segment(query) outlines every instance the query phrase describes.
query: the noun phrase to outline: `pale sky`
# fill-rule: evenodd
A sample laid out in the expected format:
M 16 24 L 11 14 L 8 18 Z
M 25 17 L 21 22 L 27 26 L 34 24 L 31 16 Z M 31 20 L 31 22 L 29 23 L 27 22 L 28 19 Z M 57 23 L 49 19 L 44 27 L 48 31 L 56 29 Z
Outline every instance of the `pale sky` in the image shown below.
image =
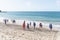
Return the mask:
M 0 0 L 0 10 L 9 11 L 60 11 L 60 0 Z

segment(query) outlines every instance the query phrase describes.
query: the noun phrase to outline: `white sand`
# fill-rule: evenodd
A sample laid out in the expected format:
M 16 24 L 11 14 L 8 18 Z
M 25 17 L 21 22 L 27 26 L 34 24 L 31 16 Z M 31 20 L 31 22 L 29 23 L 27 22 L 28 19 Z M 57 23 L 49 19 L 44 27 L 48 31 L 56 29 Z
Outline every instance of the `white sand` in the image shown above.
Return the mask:
M 42 29 L 38 29 L 38 28 L 34 30 L 23 30 L 21 26 L 16 25 L 12 25 L 8 24 L 9 25 L 1 24 L 0 25 L 0 40 L 59 40 L 60 38 L 60 32 L 56 31 L 49 31 L 49 30 L 44 28 Z M 32 27 L 32 29 L 33 29 L 33 28 Z
M 7 25 L 3 24 L 4 22 L 3 19 L 0 20 L 0 40 L 60 40 L 60 31 L 57 31 L 57 29 L 55 27 L 53 27 L 53 31 L 50 31 L 48 26 L 49 24 L 48 23 L 43 23 L 42 21 L 41 23 L 43 23 L 43 28 L 42 29 L 38 29 L 39 26 L 38 26 L 40 22 L 36 22 L 37 25 L 36 26 L 37 29 L 34 30 L 33 28 L 30 29 L 30 30 L 28 30 L 26 29 L 26 30 L 24 30 L 22 29 L 22 26 L 19 26 L 19 25 L 22 25 L 22 24 L 24 20 L 16 20 L 16 23 L 13 24 L 11 21 L 13 20 L 9 20 L 9 22 L 7 22 Z M 30 21 L 26 20 L 26 23 L 29 23 Z M 60 26 L 60 25 L 54 25 L 54 26 Z M 33 24 L 32 24 L 32 27 L 33 27 Z M 31 21 L 33 23 L 33 21 Z M 34 21 L 35 22 L 35 21 Z

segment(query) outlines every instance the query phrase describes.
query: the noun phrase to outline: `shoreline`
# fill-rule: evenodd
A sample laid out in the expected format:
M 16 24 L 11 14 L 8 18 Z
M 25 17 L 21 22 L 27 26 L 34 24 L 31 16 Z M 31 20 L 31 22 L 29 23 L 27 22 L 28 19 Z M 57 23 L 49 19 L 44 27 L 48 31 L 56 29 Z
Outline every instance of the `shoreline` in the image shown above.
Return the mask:
M 50 22 L 46 22 L 38 21 L 34 21 L 25 20 L 15 19 L 17 20 L 14 19 L 16 22 L 17 23 L 12 23 L 12 21 L 13 19 L 7 19 L 10 20 L 6 23 L 8 24 L 17 25 L 22 25 L 24 20 L 25 21 L 26 21 L 26 26 L 28 22 L 30 24 L 31 21 L 31 25 L 33 28 L 33 22 L 37 23 L 36 24 L 36 28 L 39 28 L 39 23 L 42 23 L 44 29 L 45 28 L 49 29 L 49 26 Z M 55 30 L 55 29 L 59 31 L 60 31 L 60 25 L 55 23 L 53 24 L 52 22 L 53 26 L 53 30 Z M 3 23 L 5 22 L 3 20 L 7 18 L 2 18 L 1 20 L 0 18 L 0 22 Z
M 0 31 L 1 35 L 0 33 L 0 39 L 3 40 L 3 39 L 6 40 L 59 40 L 60 38 L 60 31 L 54 28 L 53 30 L 50 30 L 48 26 L 49 25 L 43 25 L 43 28 L 39 28 L 38 25 L 36 25 L 36 29 L 33 28 L 33 26 L 32 24 L 32 28 L 28 29 L 30 30 L 27 29 L 23 30 L 22 25 L 22 24 L 24 20 L 16 20 L 16 23 L 12 23 L 12 20 L 11 19 L 7 19 L 10 21 L 6 23 L 8 24 L 6 25 L 5 26 L 3 19 L 0 21 Z M 36 24 L 40 23 L 39 22 L 38 20 L 38 22 L 36 21 L 31 21 L 32 23 L 35 22 L 36 22 Z M 30 21 L 29 20 L 25 20 L 27 24 L 28 21 L 30 24 Z M 45 24 L 47 23 L 44 23 L 40 21 L 42 23 Z M 38 28 L 37 29 L 37 27 L 38 27 Z

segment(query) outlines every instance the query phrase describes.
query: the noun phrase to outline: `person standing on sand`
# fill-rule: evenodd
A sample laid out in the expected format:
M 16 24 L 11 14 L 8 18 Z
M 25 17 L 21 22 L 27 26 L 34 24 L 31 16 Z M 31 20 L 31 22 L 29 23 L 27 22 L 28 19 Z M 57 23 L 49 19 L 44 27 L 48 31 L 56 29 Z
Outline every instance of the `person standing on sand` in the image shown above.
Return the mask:
M 23 23 L 23 29 L 25 29 L 25 20 Z
M 49 27 L 51 31 L 52 29 L 52 24 L 49 24 Z
M 39 26 L 40 27 L 42 28 L 42 23 L 40 23 Z
M 30 25 L 31 27 L 31 23 L 30 21 Z
M 29 24 L 27 22 L 27 29 L 29 29 Z
M 35 30 L 36 23 L 34 21 L 33 25 Z
M 14 20 L 11 22 L 15 23 L 17 21 Z
M 4 23 L 7 24 L 8 20 L 6 19 L 5 18 Z

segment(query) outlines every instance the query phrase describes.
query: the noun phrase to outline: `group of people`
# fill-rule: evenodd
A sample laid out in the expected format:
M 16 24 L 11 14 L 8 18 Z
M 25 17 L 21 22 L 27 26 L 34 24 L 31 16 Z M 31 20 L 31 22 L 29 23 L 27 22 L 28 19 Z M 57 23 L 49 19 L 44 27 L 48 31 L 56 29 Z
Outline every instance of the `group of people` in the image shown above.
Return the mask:
M 25 29 L 27 27 L 28 30 L 31 25 L 31 21 L 30 24 L 28 22 L 26 27 L 25 20 L 23 23 L 23 27 L 22 25 L 23 29 Z M 34 21 L 33 24 L 34 30 L 36 26 L 36 23 Z M 39 23 L 39 27 L 42 28 L 43 26 L 43 24 L 41 23 Z M 52 29 L 52 24 L 49 24 L 49 27 L 51 31 Z
M 29 24 L 28 22 L 26 27 L 26 22 L 24 21 L 22 26 L 24 30 L 27 26 L 27 29 L 29 29 L 31 25 L 31 21 Z M 34 30 L 36 26 L 36 23 L 34 21 L 33 24 Z M 43 26 L 43 24 L 41 23 L 39 23 L 39 27 L 42 28 Z M 8 19 L 5 19 L 4 22 L 6 25 L 8 21 Z M 52 24 L 49 24 L 49 27 L 52 31 Z M 14 20 L 11 22 L 15 23 L 17 21 Z
M 4 22 L 6 25 L 9 20 L 8 19 L 4 19 Z M 17 21 L 13 20 L 12 19 L 12 23 L 15 23 Z

